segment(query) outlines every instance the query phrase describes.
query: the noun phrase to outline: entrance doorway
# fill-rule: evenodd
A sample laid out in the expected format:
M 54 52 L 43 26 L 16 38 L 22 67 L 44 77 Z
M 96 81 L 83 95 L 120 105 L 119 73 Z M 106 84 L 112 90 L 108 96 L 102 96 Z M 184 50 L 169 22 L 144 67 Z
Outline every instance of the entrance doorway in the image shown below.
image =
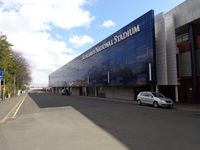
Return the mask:
M 95 87 L 87 87 L 88 96 L 95 96 Z
M 166 97 L 171 98 L 175 103 L 176 98 L 175 91 L 175 86 L 171 85 L 173 86 L 159 86 L 159 92 L 165 95 Z
M 139 87 L 135 87 L 134 90 L 134 100 L 137 100 L 137 96 L 140 92 L 145 91 L 151 91 L 151 87 L 149 86 L 141 86 Z

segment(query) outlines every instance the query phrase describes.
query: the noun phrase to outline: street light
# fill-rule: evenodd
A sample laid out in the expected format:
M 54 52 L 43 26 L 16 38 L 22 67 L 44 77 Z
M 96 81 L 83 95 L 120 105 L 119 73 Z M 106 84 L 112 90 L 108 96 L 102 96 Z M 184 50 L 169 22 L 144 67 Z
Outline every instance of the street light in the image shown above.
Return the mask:
M 4 63 L 3 74 L 4 72 L 3 81 L 3 92 L 2 97 L 4 101 L 5 99 L 6 84 L 5 85 L 6 82 L 5 77 L 5 73 L 9 66 L 8 65 L 6 62 L 7 62 L 6 58 L 4 58 Z M 11 58 L 14 56 L 11 54 L 10 54 L 7 56 Z
M 3 81 L 3 92 L 2 97 L 4 101 L 5 99 L 5 76 L 4 74 Z M 5 73 L 5 66 L 3 72 Z
M 2 95 L 1 84 L 1 80 L 3 76 L 3 71 L 0 70 L 0 100 L 2 100 Z

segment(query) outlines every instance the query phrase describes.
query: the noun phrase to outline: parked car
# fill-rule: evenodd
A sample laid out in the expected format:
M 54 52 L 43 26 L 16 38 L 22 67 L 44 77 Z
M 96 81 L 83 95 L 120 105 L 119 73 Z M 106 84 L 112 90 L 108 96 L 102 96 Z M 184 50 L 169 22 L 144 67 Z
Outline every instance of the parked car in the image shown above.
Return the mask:
M 64 95 L 70 95 L 69 91 L 66 89 L 62 89 L 61 94 Z
M 155 92 L 143 91 L 145 92 L 140 92 L 137 96 L 137 101 L 139 105 L 145 104 L 149 104 L 154 106 L 155 107 L 160 107 L 158 106 L 167 107 L 173 108 L 173 101 L 169 98 L 165 97 L 163 94 Z

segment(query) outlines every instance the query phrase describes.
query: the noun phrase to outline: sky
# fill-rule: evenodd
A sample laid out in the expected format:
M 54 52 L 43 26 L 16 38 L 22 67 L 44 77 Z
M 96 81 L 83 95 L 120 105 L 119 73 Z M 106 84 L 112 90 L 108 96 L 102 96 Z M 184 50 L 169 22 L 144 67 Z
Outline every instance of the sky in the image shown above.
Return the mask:
M 0 0 L 0 33 L 6 35 L 7 35 L 8 41 L 14 45 L 12 50 L 21 52 L 30 65 L 31 74 L 32 80 L 31 85 L 48 85 L 48 75 L 82 53 L 98 43 L 145 13 L 152 9 L 155 11 L 155 15 L 161 12 L 167 12 L 185 0 L 166 0 L 164 1 L 158 0 L 83 0 Z

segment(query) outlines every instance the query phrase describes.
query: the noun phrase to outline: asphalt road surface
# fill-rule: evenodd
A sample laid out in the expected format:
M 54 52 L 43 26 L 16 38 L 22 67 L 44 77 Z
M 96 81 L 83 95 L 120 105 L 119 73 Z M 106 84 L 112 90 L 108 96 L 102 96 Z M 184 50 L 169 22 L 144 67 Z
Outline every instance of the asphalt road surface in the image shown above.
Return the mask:
M 99 98 L 80 97 L 43 94 L 30 94 L 25 100 L 15 120 L 10 120 L 5 123 L 0 125 L 0 150 L 200 150 L 200 113 L 182 111 L 163 108 L 154 108 L 150 106 L 140 106 L 132 104 L 119 103 L 107 101 Z

